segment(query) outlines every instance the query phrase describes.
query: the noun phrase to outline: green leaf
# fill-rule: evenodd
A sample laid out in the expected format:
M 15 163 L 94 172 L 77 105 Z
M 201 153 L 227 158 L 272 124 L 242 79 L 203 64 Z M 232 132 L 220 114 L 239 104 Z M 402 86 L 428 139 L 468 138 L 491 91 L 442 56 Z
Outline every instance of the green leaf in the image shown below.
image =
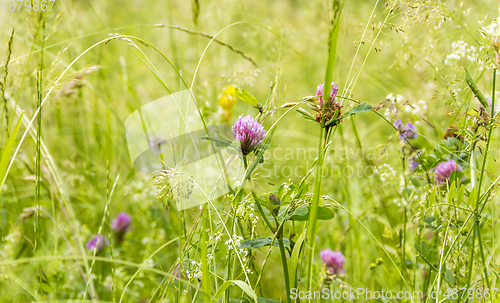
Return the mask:
M 253 290 L 248 284 L 243 281 L 237 280 L 228 280 L 222 284 L 214 296 L 212 300 L 212 302 L 217 301 L 228 287 L 234 284 L 235 285 L 237 286 L 243 291 L 251 298 L 255 301 L 257 300 L 257 296 Z
M 206 137 L 201 137 L 198 139 L 203 140 L 207 140 L 213 142 L 218 147 L 226 147 L 232 144 L 232 141 L 220 139 L 219 138 L 204 136 Z
M 259 103 L 255 97 L 248 92 L 244 90 L 239 88 L 235 88 L 237 98 L 244 102 L 256 107 L 259 107 Z
M 455 277 L 454 276 L 450 270 L 448 270 L 450 269 L 446 270 L 445 275 L 444 273 L 445 279 L 451 286 L 455 285 L 456 281 Z
M 2 155 L 0 161 L 0 192 L 6 178 L 6 173 L 8 166 L 11 154 L 12 148 L 13 150 L 15 140 L 21 124 L 24 113 L 24 111 L 23 111 L 20 116 L 2 152 Z
M 457 204 L 460 205 L 463 201 L 465 189 L 463 183 L 459 188 L 457 194 Z
M 450 186 L 450 188 L 448 194 L 448 204 L 451 205 L 455 197 L 456 189 L 456 184 L 454 180 Z
M 344 116 L 351 115 L 358 113 L 360 113 L 370 111 L 373 109 L 371 105 L 364 103 L 363 103 L 356 106 L 350 110 L 346 113 L 345 112 Z
M 337 119 L 333 119 L 329 121 L 325 124 L 327 126 L 332 123 L 336 121 L 338 121 L 349 116 L 359 113 L 370 111 L 373 109 L 371 105 L 364 103 L 363 103 L 356 106 Z
M 306 229 L 304 229 L 294 246 L 293 249 L 289 265 L 289 273 L 291 288 L 296 287 L 296 278 L 297 266 L 300 254 L 300 252 L 302 248 L 306 234 Z
M 310 206 L 303 206 L 298 208 L 287 217 L 287 220 L 296 221 L 309 221 Z M 317 218 L 317 219 L 322 220 L 329 220 L 335 217 L 333 210 L 327 207 L 318 207 Z
M 469 195 L 468 202 L 468 206 L 476 207 L 475 206 L 477 198 L 477 191 L 476 187 L 473 187 Z
M 485 97 L 479 89 L 473 80 L 469 73 L 467 69 L 465 67 L 465 75 L 466 81 L 468 85 L 469 86 L 476 97 L 480 102 L 485 109 L 489 108 L 489 105 L 486 98 Z
M 429 201 L 430 205 L 434 205 L 436 198 L 436 191 L 433 189 L 431 193 L 431 195 L 429 199 Z
M 245 249 L 257 249 L 266 246 L 270 246 L 272 241 L 272 239 L 268 237 L 264 238 L 260 238 L 247 240 L 241 242 L 241 246 L 238 248 Z M 285 247 L 289 247 L 289 240 L 285 237 L 283 240 Z M 277 247 L 279 246 L 278 241 L 276 238 L 272 244 L 273 246 Z
M 420 244 L 420 245 L 415 242 L 414 245 L 415 248 L 424 258 L 429 259 L 429 255 L 430 251 L 428 244 L 426 241 L 422 240 Z
M 211 284 L 210 280 L 209 261 L 207 255 L 208 255 L 207 244 L 207 233 L 206 231 L 208 227 L 207 220 L 208 222 L 206 212 L 203 217 L 203 225 L 201 233 L 202 233 L 201 238 L 201 253 L 202 283 L 203 295 L 204 301 L 209 302 L 211 297 Z
M 306 119 L 316 122 L 316 120 L 314 118 L 299 110 L 295 110 L 299 113 Z

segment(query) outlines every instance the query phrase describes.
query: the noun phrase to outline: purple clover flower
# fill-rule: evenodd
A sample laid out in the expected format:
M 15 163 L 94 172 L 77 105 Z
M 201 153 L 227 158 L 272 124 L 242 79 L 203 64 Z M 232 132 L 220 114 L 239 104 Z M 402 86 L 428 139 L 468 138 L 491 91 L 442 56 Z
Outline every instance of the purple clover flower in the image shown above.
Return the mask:
M 435 174 L 436 179 L 440 185 L 441 185 L 445 184 L 448 179 L 449 179 L 451 174 L 455 171 L 460 171 L 460 173 L 463 169 L 462 168 L 455 160 L 452 159 L 447 161 L 442 162 L 436 166 L 434 170 L 436 175 Z
M 253 117 L 249 115 L 244 117 L 241 114 L 232 128 L 233 136 L 234 141 L 240 142 L 243 155 L 249 154 L 253 149 L 261 144 L 266 135 L 264 127 L 256 121 L 255 121 Z
M 97 253 L 99 253 L 103 247 L 104 246 L 108 246 L 109 244 L 108 240 L 101 235 L 96 235 L 86 243 L 86 247 L 87 249 L 92 251 L 96 249 L 97 246 L 96 254 Z
M 333 251 L 330 249 L 325 249 L 320 252 L 320 255 L 322 259 L 329 274 L 333 274 L 337 275 L 342 274 L 346 271 L 343 267 L 344 261 L 345 263 L 345 258 L 343 254 L 339 251 Z
M 398 129 L 399 133 L 399 138 L 400 140 L 404 140 L 404 138 L 411 139 L 415 139 L 418 137 L 416 125 L 412 125 L 411 121 L 404 125 L 403 124 L 401 120 L 402 119 L 398 119 L 393 123 L 394 127 Z
M 118 215 L 112 222 L 111 227 L 115 232 L 123 234 L 127 232 L 130 227 L 132 220 L 131 216 L 125 212 L 122 212 L 118 214 Z
M 323 101 L 324 87 L 324 83 L 322 83 L 318 85 L 316 92 L 316 96 L 318 97 L 319 101 L 321 107 L 323 107 Z M 330 102 L 333 102 L 335 99 L 337 95 L 338 91 L 338 87 L 334 82 L 331 83 Z

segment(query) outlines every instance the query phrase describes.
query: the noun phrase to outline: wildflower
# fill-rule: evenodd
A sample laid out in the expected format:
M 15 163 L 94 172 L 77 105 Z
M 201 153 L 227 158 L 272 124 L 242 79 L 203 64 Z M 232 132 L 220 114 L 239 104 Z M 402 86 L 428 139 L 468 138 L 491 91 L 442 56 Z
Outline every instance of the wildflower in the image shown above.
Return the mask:
M 345 263 L 345 258 L 343 254 L 339 251 L 333 251 L 330 249 L 325 249 L 320 252 L 320 255 L 322 259 L 325 264 L 326 269 L 329 274 L 336 274 L 334 275 L 342 274 L 346 271 L 343 267 L 344 261 Z
M 124 236 L 129 230 L 131 226 L 132 219 L 130 215 L 124 212 L 122 212 L 118 214 L 118 215 L 113 221 L 111 225 L 111 229 L 114 231 L 118 242 L 121 243 L 123 240 Z
M 86 244 L 86 248 L 91 251 L 96 250 L 96 253 L 99 253 L 103 247 L 104 246 L 108 246 L 109 244 L 108 240 L 101 235 L 96 235 L 96 236 L 89 240 Z
M 404 125 L 403 124 L 401 120 L 402 119 L 398 119 L 393 123 L 394 127 L 398 129 L 399 133 L 399 138 L 400 140 L 404 140 L 404 138 L 411 139 L 415 139 L 418 137 L 416 125 L 412 125 L 411 121 Z
M 241 150 L 243 155 L 247 155 L 263 142 L 266 134 L 264 127 L 256 121 L 255 121 L 253 117 L 249 115 L 245 117 L 241 114 L 232 128 L 233 136 L 234 140 L 241 143 Z
M 219 98 L 218 102 L 221 107 L 223 110 L 223 116 L 225 121 L 228 121 L 231 116 L 231 110 L 236 103 L 237 101 L 236 95 L 236 91 L 234 86 L 227 86 L 219 96 Z
M 418 168 L 420 164 L 417 160 L 417 156 L 413 156 L 415 157 L 410 157 L 409 160 L 409 166 L 411 171 L 413 171 L 417 168 Z
M 338 92 L 338 87 L 333 81 L 331 84 L 331 90 L 329 100 L 326 102 L 324 102 L 323 93 L 324 95 L 324 84 L 319 84 L 316 91 L 316 95 L 319 101 L 319 106 L 312 107 L 317 113 L 315 116 L 315 120 L 320 124 L 324 115 L 324 122 L 326 123 L 332 119 L 340 117 L 341 113 L 341 109 L 342 107 L 339 103 L 335 102 L 336 97 Z M 338 124 L 340 122 L 336 122 L 327 126 L 330 127 Z
M 324 83 L 320 83 L 322 84 L 319 84 L 316 91 L 316 95 L 318 98 L 320 106 L 323 107 L 323 103 L 324 99 L 323 100 L 324 87 Z M 330 100 L 326 103 L 333 103 L 337 95 L 338 91 L 338 87 L 333 81 L 331 84 Z
M 388 181 L 392 181 L 392 179 L 396 177 L 396 173 L 395 169 L 388 164 L 384 164 L 374 169 L 375 174 L 378 174 L 382 182 Z
M 126 233 L 128 230 L 131 224 L 132 220 L 131 216 L 125 212 L 122 212 L 118 214 L 118 215 L 113 221 L 111 225 L 112 230 L 113 230 L 118 233 Z
M 228 247 L 229 250 L 234 249 L 235 247 L 237 248 L 241 246 L 241 241 L 245 240 L 244 239 L 244 238 L 235 234 L 230 239 L 225 242 L 225 243 Z
M 280 198 L 276 195 L 274 194 L 272 194 L 268 197 L 271 204 L 271 208 L 272 208 L 274 214 L 277 215 L 278 215 L 281 202 Z
M 485 37 L 489 37 L 493 39 L 500 37 L 500 17 L 498 18 L 493 19 L 491 24 L 487 26 L 480 28 L 482 36 Z
M 436 179 L 440 185 L 444 184 L 449 179 L 451 174 L 455 171 L 462 171 L 462 167 L 454 160 L 452 159 L 439 164 L 435 167 Z
M 471 62 L 477 62 L 481 65 L 485 64 L 479 57 L 477 53 L 477 48 L 468 44 L 462 40 L 458 40 L 460 41 L 453 42 L 452 45 L 453 52 L 445 57 L 444 63 L 448 65 L 454 64 L 459 62 L 460 60 L 465 59 L 469 60 Z
M 177 279 L 181 279 L 184 278 L 184 273 L 183 275 L 182 270 L 179 270 L 179 266 L 178 264 L 175 268 L 173 274 L 171 275 Z

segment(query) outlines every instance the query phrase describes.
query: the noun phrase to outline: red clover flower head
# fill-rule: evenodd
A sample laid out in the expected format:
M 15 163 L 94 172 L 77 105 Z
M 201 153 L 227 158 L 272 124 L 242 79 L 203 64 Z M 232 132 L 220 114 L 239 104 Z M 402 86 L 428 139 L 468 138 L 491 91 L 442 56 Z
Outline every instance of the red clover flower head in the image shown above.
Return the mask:
M 113 220 L 111 226 L 112 230 L 113 230 L 118 233 L 126 233 L 130 227 L 132 220 L 131 216 L 125 212 L 122 212 L 118 214 L 118 216 L 114 219 Z
M 96 254 L 97 253 L 99 253 L 103 247 L 104 246 L 108 246 L 109 244 L 108 240 L 101 235 L 96 235 L 86 243 L 86 247 L 87 249 L 92 251 L 96 249 L 97 246 Z
M 451 174 L 455 171 L 460 171 L 460 173 L 463 169 L 462 168 L 455 160 L 452 159 L 447 161 L 442 162 L 435 167 L 436 179 L 440 185 L 443 185 L 449 179 Z
M 316 96 L 318 97 L 319 101 L 320 107 L 323 107 L 323 101 L 324 87 L 324 83 L 322 83 L 318 85 L 316 92 Z M 332 82 L 331 85 L 330 99 L 330 103 L 333 103 L 337 95 L 338 91 L 338 86 L 334 83 L 336 82 Z
M 322 259 L 325 264 L 325 267 L 329 274 L 336 274 L 334 275 L 342 274 L 346 271 L 343 267 L 344 261 L 345 263 L 345 258 L 343 254 L 339 251 L 333 251 L 330 249 L 325 249 L 320 252 L 320 255 Z
M 255 121 L 253 117 L 249 115 L 244 117 L 241 114 L 232 128 L 233 136 L 234 141 L 240 142 L 243 155 L 246 155 L 253 151 L 256 147 L 262 144 L 264 137 L 265 139 L 266 133 L 264 127 L 256 121 Z

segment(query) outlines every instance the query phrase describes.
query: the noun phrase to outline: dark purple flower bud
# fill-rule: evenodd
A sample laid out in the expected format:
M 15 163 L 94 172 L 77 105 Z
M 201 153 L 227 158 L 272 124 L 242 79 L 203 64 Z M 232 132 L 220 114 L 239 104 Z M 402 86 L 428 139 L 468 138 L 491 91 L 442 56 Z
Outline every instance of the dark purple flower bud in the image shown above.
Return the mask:
M 109 244 L 108 240 L 101 235 L 96 235 L 86 243 L 86 247 L 87 249 L 92 251 L 96 249 L 97 246 L 96 254 L 97 253 L 99 253 L 103 247 L 104 246 L 108 246 Z
M 264 127 L 256 121 L 255 121 L 253 117 L 249 115 L 245 117 L 241 114 L 232 128 L 233 136 L 234 141 L 240 142 L 243 155 L 247 155 L 263 142 L 266 134 Z
M 278 206 L 282 205 L 281 204 L 281 202 L 278 196 L 274 194 L 272 194 L 269 196 L 269 200 L 273 205 Z
M 316 96 L 318 97 L 319 103 L 322 108 L 323 104 L 323 100 L 324 88 L 324 83 L 322 83 L 318 85 L 316 92 Z M 334 102 L 338 92 L 338 86 L 333 82 L 331 83 L 330 102 Z
M 113 230 L 118 233 L 126 233 L 130 227 L 131 225 L 132 219 L 130 215 L 125 212 L 122 212 L 118 214 L 118 215 L 113 221 L 111 225 L 112 230 Z
M 445 184 L 448 179 L 449 179 L 451 174 L 455 171 L 460 171 L 460 173 L 463 169 L 462 168 L 455 160 L 452 159 L 441 163 L 436 166 L 434 170 L 436 175 L 435 174 L 436 179 L 440 185 L 441 185 Z
M 346 271 L 343 267 L 344 261 L 345 263 L 345 258 L 343 254 L 339 251 L 333 251 L 330 249 L 325 249 L 320 252 L 320 255 L 322 259 L 325 264 L 325 267 L 329 274 L 333 274 L 337 275 L 342 274 Z

